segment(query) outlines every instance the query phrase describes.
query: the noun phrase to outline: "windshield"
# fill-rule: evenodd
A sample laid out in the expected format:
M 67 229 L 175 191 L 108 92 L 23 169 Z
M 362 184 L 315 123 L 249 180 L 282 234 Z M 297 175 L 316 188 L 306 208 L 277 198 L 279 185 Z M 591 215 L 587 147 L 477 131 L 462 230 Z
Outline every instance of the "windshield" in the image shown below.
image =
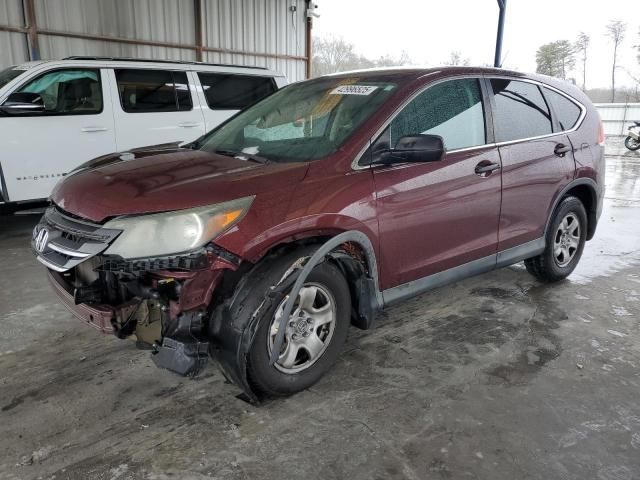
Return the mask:
M 208 134 L 197 144 L 201 150 L 272 162 L 294 162 L 314 160 L 335 152 L 357 128 L 379 108 L 395 90 L 397 84 L 385 82 L 367 81 L 358 77 L 340 78 L 326 77 L 291 85 L 277 92 L 237 115 L 224 125 Z
M 4 87 L 7 84 L 12 80 L 23 73 L 24 73 L 24 70 L 19 70 L 14 67 L 10 67 L 6 69 L 1 71 L 0 72 L 0 88 Z

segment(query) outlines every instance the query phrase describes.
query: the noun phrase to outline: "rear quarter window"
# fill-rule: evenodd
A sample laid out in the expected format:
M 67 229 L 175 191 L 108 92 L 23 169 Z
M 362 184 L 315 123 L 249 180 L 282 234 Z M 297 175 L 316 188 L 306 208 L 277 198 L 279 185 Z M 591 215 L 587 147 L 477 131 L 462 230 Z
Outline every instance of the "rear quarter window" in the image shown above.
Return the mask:
M 198 76 L 204 92 L 208 106 L 212 109 L 229 110 L 241 110 L 275 92 L 276 88 L 274 80 L 270 77 L 265 77 L 249 75 L 210 73 L 199 72 Z
M 551 105 L 560 125 L 560 131 L 564 131 L 572 129 L 577 123 L 582 112 L 580 107 L 577 104 L 566 97 L 548 88 L 543 88 L 545 97 Z

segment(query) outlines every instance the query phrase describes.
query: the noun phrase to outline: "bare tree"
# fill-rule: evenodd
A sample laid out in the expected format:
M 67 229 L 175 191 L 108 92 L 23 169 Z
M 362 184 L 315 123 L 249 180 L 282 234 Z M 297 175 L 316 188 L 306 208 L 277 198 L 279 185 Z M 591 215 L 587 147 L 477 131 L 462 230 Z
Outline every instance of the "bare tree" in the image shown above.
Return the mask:
M 450 55 L 448 60 L 444 62 L 445 65 L 458 66 L 469 66 L 470 62 L 469 58 L 463 58 L 461 52 L 456 50 L 457 51 L 450 51 Z
M 611 102 L 615 102 L 615 76 L 617 65 L 617 54 L 618 46 L 623 42 L 627 24 L 620 20 L 611 20 L 606 27 L 606 36 L 610 38 L 614 46 L 613 52 L 612 75 Z
M 586 34 L 581 31 L 575 43 L 575 51 L 581 53 L 582 68 L 583 76 L 583 81 L 582 88 L 584 92 L 586 89 L 586 70 L 587 56 L 587 52 L 590 42 L 590 37 Z
M 316 76 L 347 70 L 357 57 L 354 51 L 354 46 L 346 41 L 342 38 L 329 37 L 327 38 L 314 38 L 313 43 L 313 62 L 312 73 Z
M 313 64 L 312 68 L 313 76 L 317 76 L 349 70 L 376 67 L 395 66 L 411 64 L 411 61 L 407 53 L 403 51 L 399 58 L 391 55 L 384 55 L 375 60 L 372 60 L 356 53 L 354 45 L 341 38 L 328 37 L 326 38 L 314 38 L 313 43 Z

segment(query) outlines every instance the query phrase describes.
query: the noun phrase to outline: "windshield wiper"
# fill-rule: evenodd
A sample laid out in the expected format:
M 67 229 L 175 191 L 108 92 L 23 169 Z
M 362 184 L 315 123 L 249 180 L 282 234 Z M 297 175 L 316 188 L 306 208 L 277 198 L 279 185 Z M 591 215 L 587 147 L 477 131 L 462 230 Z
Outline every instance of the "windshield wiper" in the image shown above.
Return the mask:
M 224 149 L 217 149 L 213 152 L 220 155 L 228 156 L 261 164 L 266 164 L 269 160 L 263 157 L 251 154 Z

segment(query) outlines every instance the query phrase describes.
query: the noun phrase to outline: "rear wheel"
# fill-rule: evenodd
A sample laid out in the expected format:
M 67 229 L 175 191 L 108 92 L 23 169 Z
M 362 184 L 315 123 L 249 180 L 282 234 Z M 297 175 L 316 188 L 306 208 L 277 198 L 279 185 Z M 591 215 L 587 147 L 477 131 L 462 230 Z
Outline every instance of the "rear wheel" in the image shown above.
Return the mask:
M 640 141 L 639 141 L 634 138 L 630 136 L 627 136 L 624 142 L 626 148 L 632 151 L 638 150 L 640 147 Z
M 581 257 L 586 239 L 587 223 L 587 217 L 585 209 L 581 201 L 577 197 L 569 196 L 562 200 L 556 209 L 546 237 L 546 246 L 543 253 L 535 257 L 525 260 L 525 266 L 530 273 L 543 282 L 554 282 L 564 279 L 573 272 Z

